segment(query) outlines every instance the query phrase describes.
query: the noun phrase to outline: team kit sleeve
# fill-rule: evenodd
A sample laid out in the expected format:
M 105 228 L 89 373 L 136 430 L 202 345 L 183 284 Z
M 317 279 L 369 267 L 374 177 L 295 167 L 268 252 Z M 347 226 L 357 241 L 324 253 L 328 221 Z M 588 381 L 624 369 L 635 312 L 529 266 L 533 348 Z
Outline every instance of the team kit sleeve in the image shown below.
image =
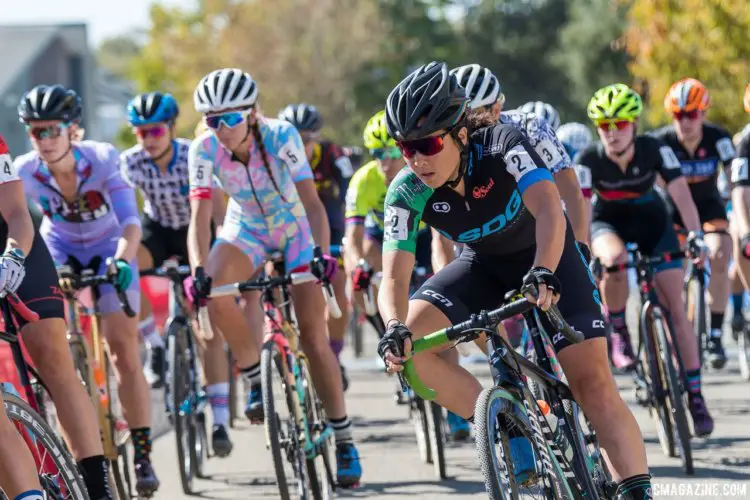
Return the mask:
M 415 254 L 416 248 L 417 236 L 421 219 L 428 200 L 434 191 L 419 180 L 409 168 L 402 170 L 391 183 L 387 192 L 384 207 L 384 224 L 383 253 L 398 250 L 406 251 Z
M 313 178 L 312 170 L 306 155 L 301 137 L 298 131 L 290 124 L 285 122 L 281 125 L 285 128 L 280 132 L 281 143 L 278 152 L 279 156 L 288 166 L 292 175 L 292 179 L 295 184 L 304 180 Z
M 332 154 L 334 155 L 334 165 L 336 168 L 336 175 L 339 186 L 339 192 L 341 197 L 341 201 L 345 203 L 345 196 L 352 177 L 354 173 L 350 158 L 345 154 L 342 148 L 338 146 L 334 146 Z
M 719 137 L 716 143 L 716 149 L 720 159 L 725 166 L 728 166 L 737 155 L 731 136 L 728 131 L 722 128 L 719 128 Z
M 573 161 L 576 174 L 584 197 L 590 199 L 593 195 L 593 180 L 592 171 L 590 166 L 591 162 L 590 159 L 593 153 L 591 150 L 585 150 L 576 154 L 576 155 Z
M 657 149 L 656 157 L 658 162 L 657 169 L 658 172 L 667 184 L 682 176 L 681 166 L 679 161 L 672 148 L 665 143 L 657 139 L 653 139 L 653 147 Z
M 735 158 L 732 160 L 730 170 L 730 180 L 733 186 L 750 187 L 750 176 L 749 172 L 750 166 L 750 134 L 746 134 L 740 141 L 737 146 Z
M 550 126 L 544 120 L 534 115 L 530 121 L 532 123 L 528 130 L 529 141 L 539 156 L 553 174 L 557 174 L 562 170 L 567 169 L 572 167 L 571 159 L 566 150 Z
M 123 175 L 121 165 L 119 152 L 112 145 L 106 145 L 104 149 L 103 156 L 106 158 L 104 164 L 108 166 L 109 171 L 105 183 L 105 187 L 111 198 L 114 211 L 122 228 L 131 224 L 140 227 L 140 219 L 135 192 L 132 186 L 128 183 Z
M 493 142 L 501 146 L 490 148 L 489 156 L 500 156 L 505 166 L 506 170 L 515 180 L 521 195 L 532 185 L 542 181 L 554 182 L 552 175 L 544 162 L 531 145 L 518 130 L 506 125 L 498 125 L 492 133 L 498 138 Z
M 0 134 L 0 185 L 9 182 L 21 180 L 17 170 L 13 162 L 7 145 L 3 137 Z
M 352 177 L 347 189 L 345 200 L 345 214 L 346 224 L 363 225 L 369 210 L 367 200 L 367 192 L 364 188 L 365 184 L 365 169 L 360 169 Z
M 205 149 L 203 145 L 203 137 L 193 141 L 190 146 L 188 153 L 189 199 L 212 200 L 214 182 L 213 178 L 214 160 Z

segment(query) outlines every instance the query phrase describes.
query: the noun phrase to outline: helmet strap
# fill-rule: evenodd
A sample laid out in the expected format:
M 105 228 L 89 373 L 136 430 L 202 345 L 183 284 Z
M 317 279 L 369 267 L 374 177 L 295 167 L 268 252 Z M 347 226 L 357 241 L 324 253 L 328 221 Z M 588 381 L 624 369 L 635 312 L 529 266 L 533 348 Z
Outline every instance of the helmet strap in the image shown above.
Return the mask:
M 451 130 L 450 134 L 459 148 L 460 158 L 456 171 L 456 175 L 455 179 L 446 181 L 444 185 L 454 190 L 460 183 L 464 176 L 467 169 L 469 152 L 469 147 L 462 142 L 458 136 L 458 132 L 463 126 L 459 126 Z

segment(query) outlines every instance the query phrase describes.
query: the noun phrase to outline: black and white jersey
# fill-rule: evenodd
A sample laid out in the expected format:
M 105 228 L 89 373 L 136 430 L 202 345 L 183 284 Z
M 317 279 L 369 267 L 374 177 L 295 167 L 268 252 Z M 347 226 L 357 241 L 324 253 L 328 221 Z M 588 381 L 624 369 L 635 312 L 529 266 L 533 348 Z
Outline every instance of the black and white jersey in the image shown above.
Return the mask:
M 165 227 L 179 229 L 187 226 L 190 221 L 189 185 L 187 160 L 190 140 L 177 138 L 173 141 L 174 155 L 169 165 L 166 173 L 162 173 L 157 165 L 153 163 L 149 155 L 139 144 L 121 153 L 121 166 L 124 178 L 141 191 L 144 196 L 144 211 L 147 216 Z

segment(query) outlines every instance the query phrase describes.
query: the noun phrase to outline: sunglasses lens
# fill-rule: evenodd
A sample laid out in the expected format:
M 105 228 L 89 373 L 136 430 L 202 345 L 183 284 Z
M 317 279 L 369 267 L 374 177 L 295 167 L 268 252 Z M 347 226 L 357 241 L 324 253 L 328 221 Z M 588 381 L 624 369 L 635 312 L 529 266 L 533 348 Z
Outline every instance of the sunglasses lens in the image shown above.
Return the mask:
M 616 129 L 620 131 L 626 129 L 631 122 L 627 120 L 619 120 L 615 121 L 603 121 L 596 123 L 596 126 L 605 132 Z
M 696 110 L 691 110 L 693 111 L 683 112 L 678 112 L 674 113 L 674 116 L 678 121 L 684 119 L 694 120 L 698 118 L 698 111 Z
M 443 136 L 434 136 L 412 141 L 401 142 L 397 144 L 406 158 L 412 158 L 417 152 L 425 156 L 432 156 L 437 154 L 443 150 L 444 144 Z
M 62 125 L 52 125 L 45 127 L 32 127 L 28 129 L 30 134 L 36 139 L 40 140 L 48 138 L 51 139 L 56 139 L 61 135 L 62 131 L 65 127 Z
M 206 124 L 209 128 L 218 129 L 223 125 L 229 128 L 234 128 L 244 121 L 245 117 L 244 113 L 233 112 L 218 115 L 210 116 L 205 117 Z

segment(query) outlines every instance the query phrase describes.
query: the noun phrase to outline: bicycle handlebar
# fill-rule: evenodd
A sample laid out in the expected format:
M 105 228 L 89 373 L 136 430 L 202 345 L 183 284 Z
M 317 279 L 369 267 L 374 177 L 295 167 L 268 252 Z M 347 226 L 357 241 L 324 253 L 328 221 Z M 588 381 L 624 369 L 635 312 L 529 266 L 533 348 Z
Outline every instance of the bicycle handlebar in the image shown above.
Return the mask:
M 32 323 L 39 320 L 39 314 L 28 308 L 28 306 L 20 299 L 16 293 L 12 292 L 6 294 L 2 294 L 0 298 L 4 298 L 11 307 L 17 313 L 27 322 Z
M 637 257 L 625 263 L 615 264 L 611 266 L 601 266 L 601 262 L 598 258 L 592 261 L 594 274 L 600 277 L 602 273 L 612 273 L 621 272 L 633 268 L 637 268 L 643 265 L 654 266 L 686 257 L 686 251 L 676 251 L 668 252 L 652 257 L 642 255 L 637 251 L 628 250 L 629 254 Z
M 65 265 L 57 267 L 59 281 L 67 280 L 66 286 L 60 285 L 64 289 L 69 288 L 73 290 L 81 290 L 88 287 L 95 287 L 106 284 L 110 285 L 114 288 L 123 311 L 129 317 L 135 317 L 136 315 L 129 302 L 126 292 L 120 290 L 115 286 L 116 274 L 114 259 L 108 258 L 106 262 L 108 273 L 103 275 L 86 275 L 78 274 L 69 266 Z
M 139 271 L 140 277 L 147 277 L 149 276 L 167 278 L 173 281 L 179 280 L 181 281 L 191 275 L 191 269 L 189 265 L 179 265 L 173 260 L 166 260 L 163 265 L 157 268 L 146 269 Z
M 418 396 L 425 400 L 433 400 L 435 396 L 435 391 L 427 387 L 420 379 L 413 365 L 412 355 L 457 340 L 461 342 L 473 340 L 468 338 L 464 335 L 467 331 L 481 329 L 491 329 L 504 320 L 531 310 L 537 306 L 524 297 L 513 301 L 493 311 L 483 311 L 464 322 L 435 332 L 424 337 L 413 341 L 411 354 L 404 364 L 403 376 Z M 575 330 L 565 321 L 556 305 L 552 305 L 548 311 L 539 313 L 544 313 L 557 331 L 572 344 L 581 343 L 584 339 L 583 334 Z

